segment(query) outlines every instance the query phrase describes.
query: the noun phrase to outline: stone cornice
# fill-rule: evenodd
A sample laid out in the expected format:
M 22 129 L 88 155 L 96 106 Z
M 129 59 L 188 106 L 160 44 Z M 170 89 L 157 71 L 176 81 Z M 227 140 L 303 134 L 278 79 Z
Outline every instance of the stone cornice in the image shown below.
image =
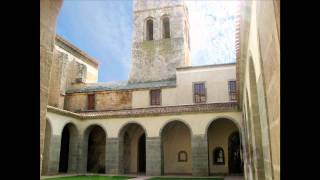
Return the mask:
M 84 111 L 77 113 L 72 112 L 60 109 L 48 105 L 48 111 L 57 113 L 73 117 L 80 119 L 90 119 L 113 118 L 118 118 L 135 117 L 156 116 L 171 115 L 175 115 L 200 113 L 223 112 L 238 112 L 238 102 L 228 102 L 226 103 L 211 103 L 207 104 L 185 105 L 175 106 L 157 107 L 143 108 L 127 109 L 119 110 L 97 111 Z
M 218 64 L 203 65 L 199 66 L 193 66 L 179 67 L 175 69 L 178 71 L 189 70 L 196 69 L 200 69 L 213 68 L 218 67 L 231 66 L 235 66 L 236 64 L 236 62 L 232 63 Z
M 74 45 L 63 38 L 61 36 L 57 35 L 56 36 L 56 45 L 57 45 L 63 49 L 67 50 L 65 51 L 73 51 L 73 53 L 73 54 L 77 54 L 83 57 L 87 61 L 91 64 L 92 64 L 96 67 L 100 66 L 99 65 L 99 62 L 92 57 L 87 54 L 78 48 Z M 69 49 L 66 49 L 67 48 Z

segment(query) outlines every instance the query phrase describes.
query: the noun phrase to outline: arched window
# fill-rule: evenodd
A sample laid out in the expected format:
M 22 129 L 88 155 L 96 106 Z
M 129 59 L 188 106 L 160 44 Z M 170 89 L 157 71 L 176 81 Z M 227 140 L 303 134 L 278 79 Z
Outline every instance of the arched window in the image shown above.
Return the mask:
M 188 160 L 187 156 L 187 152 L 185 151 L 179 151 L 178 156 L 178 162 L 187 162 L 187 158 Z
M 162 20 L 163 28 L 163 32 L 162 30 L 163 36 L 163 38 L 170 38 L 170 24 L 169 17 L 164 17 Z
M 146 31 L 147 33 L 146 36 L 147 34 L 146 39 L 149 40 L 153 40 L 153 20 L 152 19 L 148 19 L 146 23 Z
M 214 149 L 213 154 L 213 160 L 214 164 L 220 165 L 225 164 L 225 161 L 223 148 L 219 147 L 218 147 Z

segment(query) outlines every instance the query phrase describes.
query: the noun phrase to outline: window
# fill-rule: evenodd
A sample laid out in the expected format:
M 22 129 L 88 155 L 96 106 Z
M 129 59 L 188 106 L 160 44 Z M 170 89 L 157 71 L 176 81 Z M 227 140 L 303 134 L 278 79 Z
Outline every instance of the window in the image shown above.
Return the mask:
M 153 105 L 160 105 L 161 91 L 162 90 L 159 89 L 155 90 L 151 90 L 150 93 L 150 104 Z
M 205 83 L 194 83 L 194 102 L 197 103 L 205 103 L 206 101 L 206 96 Z
M 153 20 L 152 19 L 148 19 L 146 23 L 147 36 L 147 40 L 153 40 Z
M 183 151 L 180 151 L 178 154 L 178 162 L 187 162 L 187 152 Z
M 221 147 L 217 147 L 213 152 L 213 157 L 214 161 L 213 159 L 214 164 L 216 164 L 220 165 L 225 164 L 224 156 L 224 152 L 222 148 Z
M 95 94 L 88 94 L 88 99 L 87 103 L 88 101 L 87 108 L 89 110 L 94 110 L 95 108 Z
M 230 81 L 228 82 L 229 96 L 231 101 L 235 101 L 237 99 L 236 96 L 236 81 Z
M 163 38 L 170 38 L 170 24 L 169 17 L 164 17 L 162 21 L 163 25 Z

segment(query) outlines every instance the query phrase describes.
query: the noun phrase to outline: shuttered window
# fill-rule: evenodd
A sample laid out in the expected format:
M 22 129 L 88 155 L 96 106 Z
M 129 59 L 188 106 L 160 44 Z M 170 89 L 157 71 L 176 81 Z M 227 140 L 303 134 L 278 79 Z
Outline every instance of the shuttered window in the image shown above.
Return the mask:
M 88 94 L 88 100 L 87 109 L 90 110 L 94 110 L 95 108 L 95 94 Z
M 194 102 L 197 103 L 205 103 L 206 101 L 206 96 L 205 83 L 194 83 Z

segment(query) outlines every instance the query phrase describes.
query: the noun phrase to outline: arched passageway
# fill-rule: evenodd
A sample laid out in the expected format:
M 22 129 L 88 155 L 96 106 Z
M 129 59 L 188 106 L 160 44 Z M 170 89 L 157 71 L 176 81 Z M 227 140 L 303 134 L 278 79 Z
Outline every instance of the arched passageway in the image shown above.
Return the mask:
M 120 151 L 122 160 L 120 161 L 121 165 L 121 172 L 125 174 L 144 174 L 146 171 L 146 135 L 145 131 L 142 126 L 136 123 L 130 123 L 126 125 L 120 130 L 119 138 L 120 140 Z
M 87 172 L 94 173 L 105 173 L 105 169 L 106 149 L 106 134 L 104 130 L 104 129 L 97 125 L 95 125 L 87 129 L 88 136 L 87 157 Z
M 77 162 L 77 149 L 78 132 L 74 124 L 70 123 L 67 123 L 69 124 L 66 124 L 62 131 L 61 140 L 60 152 L 59 163 L 59 173 L 63 173 L 72 172 L 76 170 Z
M 213 121 L 209 126 L 207 130 L 208 150 L 209 156 L 208 154 L 209 161 L 208 159 L 209 165 L 209 175 L 228 174 L 243 174 L 243 163 L 241 145 L 240 137 L 239 133 L 239 129 L 235 123 L 231 120 L 226 118 L 221 118 Z
M 161 169 L 163 175 L 192 175 L 192 157 L 191 134 L 191 130 L 187 125 L 180 121 L 172 121 L 165 125 L 161 132 L 162 161 L 163 159 L 162 166 L 162 171 Z
M 44 175 L 48 174 L 49 159 L 51 140 L 52 128 L 50 123 L 48 119 L 46 121 L 45 138 L 43 157 L 42 168 L 42 174 Z

